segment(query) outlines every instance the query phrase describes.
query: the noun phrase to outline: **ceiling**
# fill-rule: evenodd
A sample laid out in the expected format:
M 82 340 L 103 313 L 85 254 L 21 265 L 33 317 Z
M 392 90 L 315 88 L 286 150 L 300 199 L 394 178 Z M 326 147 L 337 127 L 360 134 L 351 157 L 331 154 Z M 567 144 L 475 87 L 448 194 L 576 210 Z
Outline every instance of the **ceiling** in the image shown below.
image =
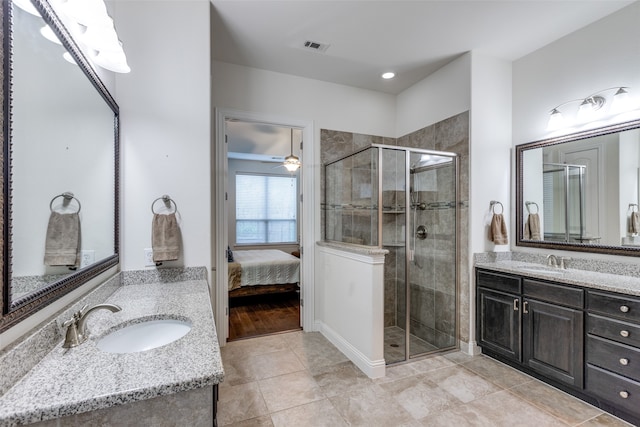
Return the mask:
M 212 30 L 214 60 L 294 75 L 397 95 L 464 53 L 473 50 L 498 58 L 513 61 L 634 2 L 630 0 L 502 0 L 494 1 L 472 0 L 419 1 L 343 0 L 293 0 L 283 1 L 261 0 L 211 0 L 214 8 Z M 323 54 L 303 47 L 306 40 L 330 45 Z M 394 71 L 397 76 L 392 80 L 384 80 L 379 76 L 386 71 Z

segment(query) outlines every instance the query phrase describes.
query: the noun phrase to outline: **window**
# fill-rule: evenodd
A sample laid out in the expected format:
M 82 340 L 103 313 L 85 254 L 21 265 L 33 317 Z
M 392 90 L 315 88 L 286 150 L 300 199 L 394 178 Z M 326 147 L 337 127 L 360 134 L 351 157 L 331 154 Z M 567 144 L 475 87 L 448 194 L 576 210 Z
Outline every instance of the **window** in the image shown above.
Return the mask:
M 246 174 L 236 174 L 236 244 L 271 243 L 297 243 L 297 179 L 291 176 Z

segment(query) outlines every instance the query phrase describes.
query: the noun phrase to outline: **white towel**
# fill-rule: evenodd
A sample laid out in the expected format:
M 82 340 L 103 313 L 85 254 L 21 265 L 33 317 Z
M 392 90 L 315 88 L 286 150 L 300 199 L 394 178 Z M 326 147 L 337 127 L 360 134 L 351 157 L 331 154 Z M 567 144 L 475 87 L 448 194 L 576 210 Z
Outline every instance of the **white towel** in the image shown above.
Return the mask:
M 78 213 L 65 213 L 51 212 L 47 228 L 45 243 L 45 247 L 44 264 L 48 266 L 77 266 L 80 262 L 80 221 Z
M 152 239 L 153 261 L 157 262 L 177 260 L 179 256 L 181 237 L 180 230 L 175 213 L 169 214 L 154 214 L 152 225 Z

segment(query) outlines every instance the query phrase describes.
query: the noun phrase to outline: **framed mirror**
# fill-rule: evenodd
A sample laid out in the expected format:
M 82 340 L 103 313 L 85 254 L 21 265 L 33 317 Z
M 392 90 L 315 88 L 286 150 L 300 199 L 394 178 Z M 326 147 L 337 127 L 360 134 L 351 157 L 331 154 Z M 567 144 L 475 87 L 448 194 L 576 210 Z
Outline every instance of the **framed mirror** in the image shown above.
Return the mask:
M 50 5 L 46 0 L 20 1 L 2 1 L 4 62 L 3 71 L 3 204 L 3 258 L 2 315 L 0 319 L 0 331 L 4 330 L 103 272 L 118 264 L 119 112 L 117 104 Z
M 640 119 L 624 123 L 516 146 L 516 245 L 521 246 L 636 256 L 640 256 L 640 229 L 638 207 L 640 203 Z

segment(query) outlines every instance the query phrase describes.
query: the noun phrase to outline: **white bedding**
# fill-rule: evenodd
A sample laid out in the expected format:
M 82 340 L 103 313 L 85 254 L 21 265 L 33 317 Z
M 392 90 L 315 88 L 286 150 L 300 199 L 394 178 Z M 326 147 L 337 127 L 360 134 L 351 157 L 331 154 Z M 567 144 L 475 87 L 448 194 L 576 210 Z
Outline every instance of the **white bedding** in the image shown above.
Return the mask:
M 237 250 L 233 251 L 234 262 L 241 264 L 241 286 L 265 285 L 278 284 L 299 283 L 300 259 L 283 251 L 270 249 L 271 250 Z

